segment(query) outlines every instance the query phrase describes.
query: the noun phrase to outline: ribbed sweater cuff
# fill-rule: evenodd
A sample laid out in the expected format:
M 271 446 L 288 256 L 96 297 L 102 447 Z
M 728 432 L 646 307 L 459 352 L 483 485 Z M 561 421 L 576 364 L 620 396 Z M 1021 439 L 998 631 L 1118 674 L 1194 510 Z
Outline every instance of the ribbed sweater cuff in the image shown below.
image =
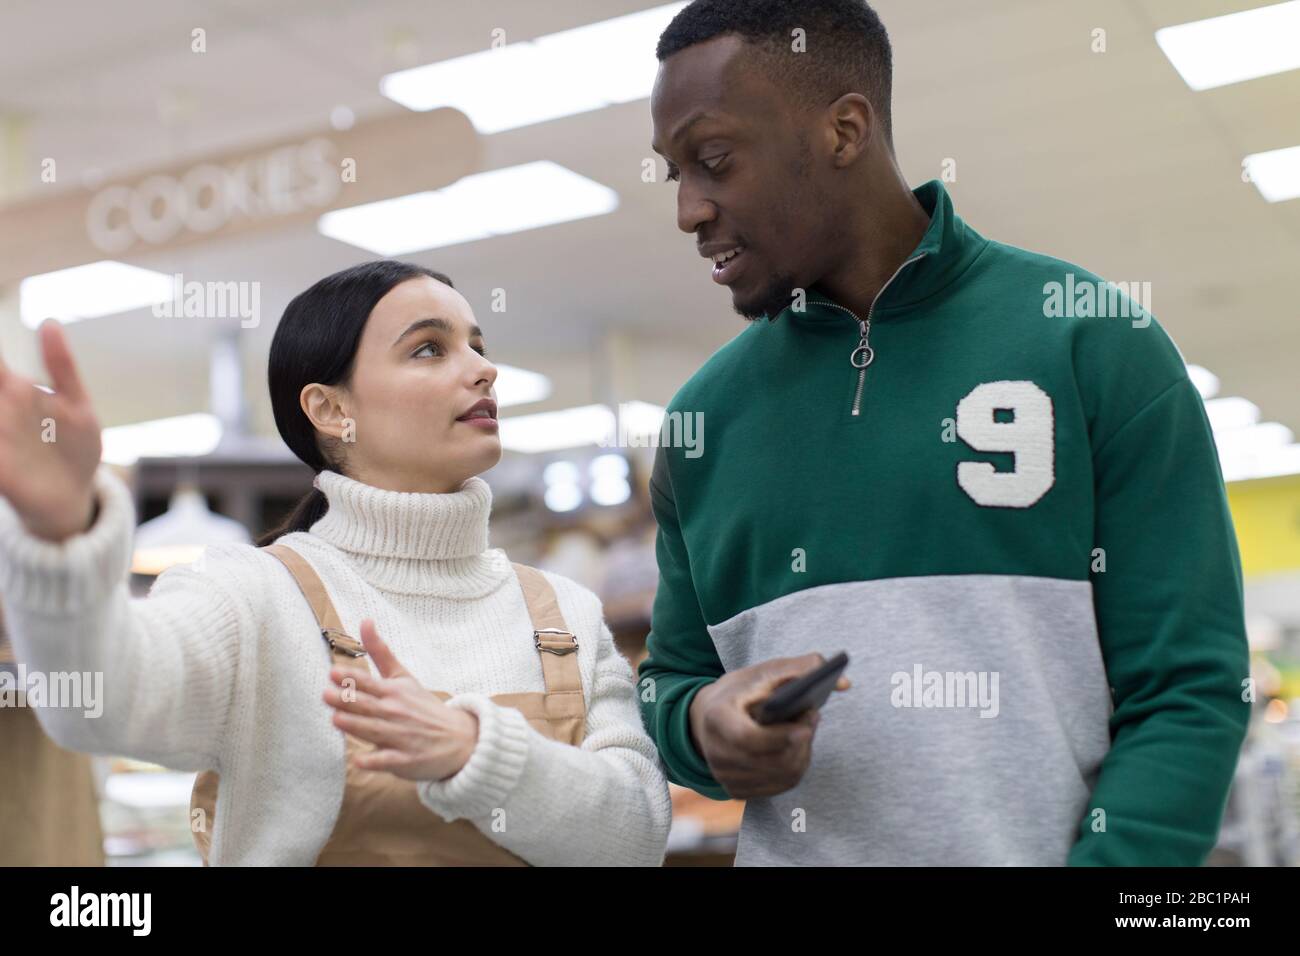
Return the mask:
M 8 605 L 37 613 L 56 616 L 73 615 L 102 603 L 116 586 L 122 583 L 129 567 L 134 523 L 134 505 L 128 488 L 106 466 L 100 465 L 93 479 L 99 511 L 91 528 L 55 544 L 30 534 L 11 504 L 0 496 L 0 592 Z
M 501 807 L 520 779 L 528 756 L 530 728 L 525 718 L 518 710 L 496 704 L 484 695 L 468 693 L 451 698 L 447 704 L 475 713 L 479 721 L 478 740 L 469 760 L 461 770 L 446 780 L 421 782 L 417 788 L 421 803 L 447 821 L 488 816 Z

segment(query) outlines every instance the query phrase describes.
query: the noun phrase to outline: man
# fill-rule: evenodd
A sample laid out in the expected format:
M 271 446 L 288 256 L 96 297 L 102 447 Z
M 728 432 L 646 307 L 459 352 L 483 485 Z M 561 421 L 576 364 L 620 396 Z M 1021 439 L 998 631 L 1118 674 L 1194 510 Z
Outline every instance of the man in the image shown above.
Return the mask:
M 738 864 L 1199 865 L 1213 845 L 1249 714 L 1243 691 L 1248 672 L 1238 557 L 1208 419 L 1176 349 L 1147 311 L 1079 267 L 988 240 L 958 218 L 940 181 L 909 190 L 895 161 L 890 122 L 891 48 L 883 25 L 862 0 L 694 0 L 662 33 L 652 106 L 655 145 L 677 186 L 677 216 L 751 325 L 714 356 L 675 396 L 669 411 L 703 414 L 711 437 L 703 455 L 661 448 L 652 480 L 660 580 L 641 684 L 643 715 L 673 780 L 714 798 L 747 798 Z M 833 695 L 822 714 L 775 726 L 757 725 L 750 711 L 778 685 L 845 648 L 853 687 Z

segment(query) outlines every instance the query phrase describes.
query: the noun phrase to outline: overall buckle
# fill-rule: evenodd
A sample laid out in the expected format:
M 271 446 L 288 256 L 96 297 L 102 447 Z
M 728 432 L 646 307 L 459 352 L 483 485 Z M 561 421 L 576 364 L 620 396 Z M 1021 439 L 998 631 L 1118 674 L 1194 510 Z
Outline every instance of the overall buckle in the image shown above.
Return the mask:
M 534 630 L 535 646 L 539 651 L 562 655 L 574 652 L 578 649 L 578 643 L 575 635 L 568 631 L 556 628 L 543 628 Z M 561 637 L 569 639 L 566 641 L 560 640 Z
M 323 638 L 332 650 L 337 650 L 349 657 L 356 658 L 367 655 L 363 644 L 358 640 L 337 629 L 322 627 L 321 632 Z

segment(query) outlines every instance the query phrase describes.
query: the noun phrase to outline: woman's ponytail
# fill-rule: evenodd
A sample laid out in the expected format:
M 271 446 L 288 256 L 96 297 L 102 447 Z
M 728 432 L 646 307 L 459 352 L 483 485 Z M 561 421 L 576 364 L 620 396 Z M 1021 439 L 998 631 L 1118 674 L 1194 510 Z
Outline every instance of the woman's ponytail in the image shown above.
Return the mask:
M 277 527 L 261 536 L 256 543 L 259 548 L 272 543 L 280 537 L 290 533 L 307 530 L 325 515 L 328 509 L 328 498 L 317 488 L 313 487 L 307 494 L 303 496 L 290 513 Z

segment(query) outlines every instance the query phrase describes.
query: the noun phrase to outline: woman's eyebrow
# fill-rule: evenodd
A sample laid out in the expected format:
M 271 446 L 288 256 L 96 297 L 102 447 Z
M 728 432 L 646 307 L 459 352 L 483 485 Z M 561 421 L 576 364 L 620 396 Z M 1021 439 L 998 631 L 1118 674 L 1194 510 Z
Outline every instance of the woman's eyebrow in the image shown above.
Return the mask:
M 392 347 L 399 345 L 406 337 L 415 332 L 428 328 L 432 328 L 452 335 L 455 330 L 453 324 L 444 318 L 435 317 L 418 319 L 406 328 L 395 341 Z M 482 337 L 482 330 L 475 324 L 470 329 L 469 338 Z

